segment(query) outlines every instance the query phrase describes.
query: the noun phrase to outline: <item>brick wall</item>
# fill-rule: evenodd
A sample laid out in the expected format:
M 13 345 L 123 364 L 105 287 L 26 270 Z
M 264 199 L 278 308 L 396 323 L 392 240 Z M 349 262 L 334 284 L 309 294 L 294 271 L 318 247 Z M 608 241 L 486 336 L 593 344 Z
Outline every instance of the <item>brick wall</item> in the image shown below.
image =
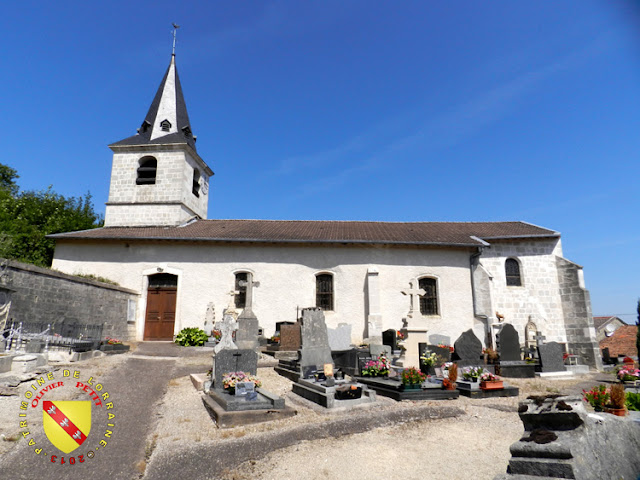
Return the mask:
M 137 301 L 138 294 L 132 290 L 70 275 L 31 265 L 8 260 L 0 278 L 0 285 L 11 291 L 11 307 L 8 320 L 50 323 L 62 322 L 84 324 L 95 324 L 104 323 L 103 336 L 114 337 L 123 340 L 135 339 L 134 325 L 128 325 L 128 316 L 129 300 Z

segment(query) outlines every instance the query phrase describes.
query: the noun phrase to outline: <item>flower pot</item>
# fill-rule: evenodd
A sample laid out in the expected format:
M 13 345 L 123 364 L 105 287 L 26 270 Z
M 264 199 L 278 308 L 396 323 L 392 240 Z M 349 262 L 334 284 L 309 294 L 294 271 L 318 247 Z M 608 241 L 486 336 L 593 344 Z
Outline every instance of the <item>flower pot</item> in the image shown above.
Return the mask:
M 420 390 L 421 388 L 421 384 L 403 384 L 403 389 L 406 390 Z
M 627 414 L 626 408 L 618 408 L 606 407 L 604 412 L 609 413 L 618 416 L 626 416 Z
M 502 389 L 504 388 L 503 381 L 484 381 L 480 382 L 480 388 L 483 390 L 497 390 Z

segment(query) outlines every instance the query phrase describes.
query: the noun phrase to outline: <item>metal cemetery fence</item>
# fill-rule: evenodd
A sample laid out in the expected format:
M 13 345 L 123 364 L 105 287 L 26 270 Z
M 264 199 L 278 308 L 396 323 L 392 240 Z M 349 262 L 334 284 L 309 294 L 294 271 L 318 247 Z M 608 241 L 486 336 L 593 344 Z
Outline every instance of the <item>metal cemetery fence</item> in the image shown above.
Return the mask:
M 104 324 L 88 325 L 79 324 L 74 322 L 45 323 L 33 322 L 12 322 L 7 324 L 2 335 L 6 341 L 5 351 L 10 351 L 13 347 L 17 351 L 24 350 L 26 345 L 31 342 L 39 342 L 46 353 L 51 347 L 59 349 L 67 349 L 77 352 L 87 351 L 98 348 L 101 341 Z

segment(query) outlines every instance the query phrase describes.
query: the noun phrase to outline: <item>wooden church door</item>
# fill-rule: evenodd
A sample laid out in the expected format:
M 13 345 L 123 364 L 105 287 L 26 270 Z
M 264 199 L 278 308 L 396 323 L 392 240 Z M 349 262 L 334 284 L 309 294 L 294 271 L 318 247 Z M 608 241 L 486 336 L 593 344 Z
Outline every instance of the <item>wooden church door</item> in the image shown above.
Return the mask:
M 147 293 L 147 305 L 145 317 L 144 340 L 148 341 L 173 340 L 177 292 L 177 276 L 168 274 L 157 274 L 149 277 L 149 285 Z

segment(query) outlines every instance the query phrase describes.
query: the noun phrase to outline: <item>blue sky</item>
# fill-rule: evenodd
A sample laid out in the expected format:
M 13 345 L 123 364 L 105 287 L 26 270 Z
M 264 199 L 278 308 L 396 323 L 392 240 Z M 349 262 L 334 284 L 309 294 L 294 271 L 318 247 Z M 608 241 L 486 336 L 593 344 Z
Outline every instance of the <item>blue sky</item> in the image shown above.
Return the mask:
M 17 2 L 3 7 L 2 131 L 5 162 L 20 171 L 20 188 L 41 190 L 50 185 L 63 195 L 78 196 L 90 191 L 98 211 L 104 213 L 112 158 L 107 145 L 136 133 L 171 57 L 171 22 L 179 23 L 177 63 L 199 153 L 214 171 L 208 218 L 311 219 L 405 221 L 484 221 L 523 220 L 562 232 L 565 257 L 583 266 L 595 315 L 616 314 L 631 323 L 640 291 L 640 198 L 638 193 L 640 137 L 640 13 L 637 3 L 596 1 L 512 2 L 369 1 L 155 2 Z

